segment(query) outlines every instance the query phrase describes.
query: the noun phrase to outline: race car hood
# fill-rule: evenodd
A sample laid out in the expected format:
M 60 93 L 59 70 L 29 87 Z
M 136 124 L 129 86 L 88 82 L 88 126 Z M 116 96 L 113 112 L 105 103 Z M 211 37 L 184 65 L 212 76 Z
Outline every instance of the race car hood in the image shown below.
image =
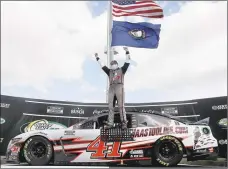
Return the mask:
M 54 137 L 56 137 L 60 135 L 66 131 L 66 129 L 59 129 L 57 130 L 43 130 L 31 131 L 24 133 L 18 135 L 11 139 L 11 141 L 14 140 L 16 142 L 23 142 L 29 138 L 30 137 L 38 135 L 45 137 L 49 139 L 54 139 Z M 69 130 L 68 128 L 67 130 Z
M 24 133 L 18 135 L 14 137 L 15 139 L 18 138 L 26 138 L 33 135 L 40 134 L 45 134 L 45 135 L 49 133 L 49 131 L 47 130 L 43 130 L 41 131 L 31 131 Z M 56 131 L 51 131 L 54 132 Z

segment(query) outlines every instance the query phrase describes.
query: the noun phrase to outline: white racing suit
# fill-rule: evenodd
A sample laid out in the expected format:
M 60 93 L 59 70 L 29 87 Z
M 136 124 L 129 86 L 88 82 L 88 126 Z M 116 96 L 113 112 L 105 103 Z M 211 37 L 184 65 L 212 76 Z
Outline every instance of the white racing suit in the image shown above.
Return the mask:
M 127 123 L 126 114 L 124 106 L 124 76 L 130 64 L 130 56 L 129 52 L 126 52 L 126 60 L 124 64 L 120 69 L 118 66 L 118 68 L 114 70 L 110 69 L 106 66 L 102 64 L 99 58 L 97 60 L 100 64 L 105 73 L 108 75 L 109 79 L 109 84 L 108 101 L 109 111 L 108 122 L 107 122 L 109 126 L 113 126 L 114 124 L 114 115 L 115 99 L 117 99 L 120 116 L 120 119 L 122 123 L 122 127 L 124 125 L 126 129 Z

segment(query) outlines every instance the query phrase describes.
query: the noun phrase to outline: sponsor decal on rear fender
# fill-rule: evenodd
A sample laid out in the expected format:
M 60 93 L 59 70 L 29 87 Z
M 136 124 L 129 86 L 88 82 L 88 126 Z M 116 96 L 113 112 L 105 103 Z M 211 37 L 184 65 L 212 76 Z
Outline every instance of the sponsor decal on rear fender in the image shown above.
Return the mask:
M 55 130 L 68 128 L 65 125 L 55 122 L 44 120 L 46 119 L 41 119 L 43 120 L 38 120 L 28 123 L 23 124 L 20 129 L 21 133 L 32 131 L 41 130 Z
M 154 136 L 161 135 L 178 134 L 188 134 L 188 127 L 182 127 L 178 126 L 176 127 L 170 126 L 172 127 L 157 127 L 143 128 L 133 129 L 129 129 L 135 138 L 138 137 L 143 137 Z

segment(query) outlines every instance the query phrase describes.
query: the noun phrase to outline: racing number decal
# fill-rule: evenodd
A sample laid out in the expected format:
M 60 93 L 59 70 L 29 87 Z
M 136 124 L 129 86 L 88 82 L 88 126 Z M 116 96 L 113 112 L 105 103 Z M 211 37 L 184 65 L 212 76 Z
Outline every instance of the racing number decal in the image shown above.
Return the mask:
M 111 151 L 109 154 L 108 152 L 106 157 L 121 157 L 122 153 L 120 152 L 119 151 L 121 143 L 119 142 L 113 142 L 113 146 L 111 147 Z
M 96 152 L 91 154 L 91 158 L 105 157 L 105 153 L 104 152 L 107 148 L 107 147 L 104 142 L 100 140 L 100 137 L 99 137 L 93 141 L 87 148 L 87 151 L 92 152 Z
M 112 144 L 110 151 L 111 149 L 111 152 L 106 152 L 109 150 L 109 146 L 107 146 L 105 142 L 103 142 L 100 138 L 100 136 L 98 137 L 87 147 L 87 151 L 90 152 L 95 152 L 91 154 L 91 158 L 99 158 L 110 157 L 108 158 L 117 157 L 121 157 L 122 153 L 120 152 L 119 151 L 121 143 L 119 142 L 113 142 L 113 146 Z

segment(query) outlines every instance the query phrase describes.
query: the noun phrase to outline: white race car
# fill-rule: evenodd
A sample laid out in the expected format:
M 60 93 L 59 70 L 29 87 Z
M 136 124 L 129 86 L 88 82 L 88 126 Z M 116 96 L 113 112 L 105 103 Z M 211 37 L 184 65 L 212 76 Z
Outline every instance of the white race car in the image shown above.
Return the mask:
M 92 163 L 96 162 L 109 163 L 130 162 L 128 161 L 139 162 L 142 160 L 150 160 L 153 165 L 166 166 L 176 166 L 185 156 L 189 161 L 203 159 L 212 156 L 217 156 L 217 149 L 218 145 L 217 141 L 212 135 L 210 127 L 206 124 L 188 124 L 170 116 L 163 115 L 159 113 L 150 113 L 128 112 L 127 115 L 128 123 L 128 127 L 127 131 L 131 134 L 131 140 L 124 141 L 125 136 L 121 136 L 122 140 L 110 141 L 106 142 L 101 139 L 101 128 L 108 116 L 108 113 L 104 113 L 90 118 L 72 126 L 66 129 L 31 131 L 21 134 L 11 139 L 6 152 L 7 161 L 19 163 L 26 162 L 32 165 L 46 165 L 51 163 L 58 164 L 63 164 L 67 165 L 77 163 Z M 119 124 L 119 114 L 115 113 L 115 123 Z M 112 131 L 123 131 L 117 128 Z M 115 137 L 120 138 L 120 134 Z

